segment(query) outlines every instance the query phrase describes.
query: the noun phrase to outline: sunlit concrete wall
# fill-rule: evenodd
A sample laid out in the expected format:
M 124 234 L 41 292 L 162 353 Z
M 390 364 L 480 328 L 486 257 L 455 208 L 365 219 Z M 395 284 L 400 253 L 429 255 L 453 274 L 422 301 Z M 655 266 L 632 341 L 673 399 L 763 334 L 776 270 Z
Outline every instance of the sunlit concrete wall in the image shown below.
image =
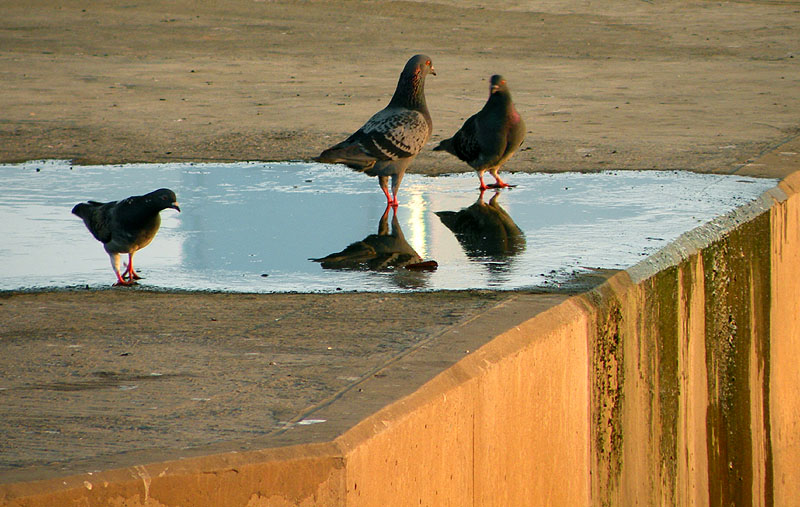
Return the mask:
M 41 482 L 0 486 L 0 503 L 11 505 L 388 505 L 624 505 L 647 504 L 712 505 L 792 505 L 800 496 L 800 241 L 800 173 L 796 173 L 751 205 L 687 234 L 654 257 L 614 277 L 596 291 L 573 298 L 505 332 L 406 397 L 377 412 L 332 442 L 177 461 Z
M 766 380 L 768 391 L 768 409 L 766 417 L 770 427 L 769 448 L 772 467 L 770 477 L 774 489 L 772 493 L 775 505 L 790 505 L 800 500 L 800 362 L 798 358 L 800 351 L 800 233 L 800 173 L 794 173 L 779 185 L 790 197 L 786 202 L 772 207 L 770 212 L 771 260 L 769 372 Z
M 592 505 L 670 504 L 675 505 L 796 505 L 800 494 L 800 368 L 800 198 L 800 173 L 796 173 L 752 204 L 689 233 L 652 258 L 618 276 L 595 292 L 582 296 L 595 318 L 596 326 L 589 334 L 591 389 Z
M 347 463 L 347 505 L 510 505 L 525 505 L 540 499 L 563 505 L 585 505 L 590 499 L 589 384 L 586 367 L 588 356 L 585 337 L 589 328 L 589 316 L 575 303 L 568 302 L 498 337 L 424 386 L 414 394 L 367 419 L 338 439 Z

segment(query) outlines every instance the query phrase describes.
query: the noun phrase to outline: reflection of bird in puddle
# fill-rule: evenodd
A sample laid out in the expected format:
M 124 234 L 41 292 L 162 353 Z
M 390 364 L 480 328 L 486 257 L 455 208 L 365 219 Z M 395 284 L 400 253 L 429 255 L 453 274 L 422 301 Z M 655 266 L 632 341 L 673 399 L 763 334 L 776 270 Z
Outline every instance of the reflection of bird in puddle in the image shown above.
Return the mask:
M 488 203 L 484 202 L 482 190 L 479 197 L 474 204 L 457 212 L 453 211 L 442 211 L 436 212 L 443 224 L 452 231 L 470 258 L 483 258 L 488 257 L 494 260 L 505 260 L 524 251 L 526 244 L 525 236 L 510 216 L 497 202 L 499 192 L 495 192 Z
M 399 268 L 405 268 L 415 270 L 429 270 L 436 269 L 437 265 L 435 261 L 422 262 L 422 258 L 411 246 L 406 240 L 398 221 L 396 209 L 389 205 L 385 210 L 379 221 L 378 233 L 369 235 L 362 240 L 351 244 L 343 250 L 324 257 L 310 260 L 320 263 L 324 269 L 357 270 L 390 271 Z M 388 218 L 390 209 L 392 209 L 391 234 L 389 230 Z

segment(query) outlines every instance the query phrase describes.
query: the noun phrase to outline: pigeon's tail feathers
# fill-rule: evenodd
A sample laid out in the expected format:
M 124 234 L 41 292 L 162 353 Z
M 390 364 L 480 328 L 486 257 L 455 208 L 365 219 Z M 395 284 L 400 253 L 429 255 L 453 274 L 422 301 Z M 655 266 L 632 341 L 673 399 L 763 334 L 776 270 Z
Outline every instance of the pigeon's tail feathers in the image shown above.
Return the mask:
M 344 144 L 342 143 L 325 150 L 317 157 L 313 160 L 323 163 L 339 163 L 344 164 L 351 168 L 362 172 L 370 169 L 376 164 L 376 159 L 363 151 L 358 144 Z
M 87 201 L 89 202 L 79 203 L 73 207 L 72 213 L 81 218 L 88 229 L 95 238 L 103 243 L 107 243 L 111 238 L 111 232 L 109 226 L 109 218 L 107 208 L 105 207 L 107 203 L 102 203 L 95 201 Z
M 454 154 L 453 138 L 449 138 L 441 141 L 437 146 L 433 148 L 433 151 L 446 151 L 452 154 Z

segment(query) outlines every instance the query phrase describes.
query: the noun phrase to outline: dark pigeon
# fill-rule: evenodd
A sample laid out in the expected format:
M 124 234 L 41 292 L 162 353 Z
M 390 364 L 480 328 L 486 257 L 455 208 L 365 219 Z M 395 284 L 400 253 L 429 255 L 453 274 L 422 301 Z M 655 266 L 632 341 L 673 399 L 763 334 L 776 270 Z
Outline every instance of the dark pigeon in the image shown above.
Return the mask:
M 446 151 L 466 162 L 478 172 L 481 189 L 510 187 L 498 175 L 499 168 L 520 148 L 525 136 L 525 124 L 514 106 L 506 80 L 501 75 L 493 75 L 491 79 L 489 99 L 482 109 L 468 119 L 454 136 L 441 142 L 433 151 Z M 487 186 L 483 180 L 483 173 L 488 170 L 497 183 Z
M 375 114 L 357 131 L 341 142 L 323 151 L 315 160 L 325 163 L 341 163 L 372 176 L 378 176 L 380 186 L 387 198 L 387 205 L 398 206 L 397 193 L 406 169 L 428 140 L 432 130 L 432 120 L 425 101 L 424 90 L 425 77 L 430 73 L 436 75 L 431 59 L 424 55 L 416 55 L 408 61 L 400 76 L 395 92 L 388 106 Z M 392 177 L 392 194 L 388 189 L 388 178 Z
M 123 200 L 104 203 L 93 201 L 78 204 L 72 209 L 72 213 L 83 219 L 86 226 L 95 238 L 104 244 L 105 250 L 109 254 L 112 266 L 117 278 L 115 285 L 133 285 L 140 276 L 134 271 L 132 260 L 135 252 L 147 246 L 155 236 L 160 226 L 160 211 L 170 207 L 180 212 L 175 193 L 168 189 L 160 189 L 144 195 L 129 197 Z M 128 264 L 124 273 L 120 274 L 120 254 L 128 253 Z
M 422 259 L 405 238 L 395 212 L 393 213 L 390 233 L 388 219 L 389 212 L 391 207 L 387 206 L 379 221 L 378 234 L 372 234 L 360 241 L 354 242 L 340 252 L 333 253 L 325 257 L 309 259 L 319 263 L 325 269 L 352 270 L 365 270 L 380 271 L 391 270 L 402 267 L 411 267 L 420 265 Z
M 525 235 L 508 213 L 498 202 L 499 191 L 496 191 L 487 204 L 484 200 L 484 191 L 481 191 L 479 198 L 474 204 L 457 212 L 451 211 L 439 211 L 435 212 L 445 226 L 453 232 L 469 257 L 474 258 L 480 258 L 488 256 L 496 260 L 502 260 L 520 253 L 525 250 L 526 244 Z

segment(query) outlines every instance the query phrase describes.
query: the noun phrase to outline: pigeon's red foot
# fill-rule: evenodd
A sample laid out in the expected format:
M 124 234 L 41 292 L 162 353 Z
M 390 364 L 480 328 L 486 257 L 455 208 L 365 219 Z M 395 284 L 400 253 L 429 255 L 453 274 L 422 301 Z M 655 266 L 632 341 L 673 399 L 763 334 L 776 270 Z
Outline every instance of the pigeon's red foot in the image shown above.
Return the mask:
M 398 206 L 399 202 L 396 198 L 396 197 L 389 193 L 388 189 L 384 188 L 382 189 L 387 199 L 387 207 L 391 206 L 396 208 Z
M 504 182 L 497 182 L 499 183 L 494 183 L 487 186 L 483 190 L 490 188 L 492 189 L 507 188 L 512 188 L 516 187 L 516 185 L 512 185 Z
M 122 274 L 122 278 L 128 280 L 138 280 L 142 278 L 139 274 L 135 272 L 129 264 L 126 268 L 124 272 Z

